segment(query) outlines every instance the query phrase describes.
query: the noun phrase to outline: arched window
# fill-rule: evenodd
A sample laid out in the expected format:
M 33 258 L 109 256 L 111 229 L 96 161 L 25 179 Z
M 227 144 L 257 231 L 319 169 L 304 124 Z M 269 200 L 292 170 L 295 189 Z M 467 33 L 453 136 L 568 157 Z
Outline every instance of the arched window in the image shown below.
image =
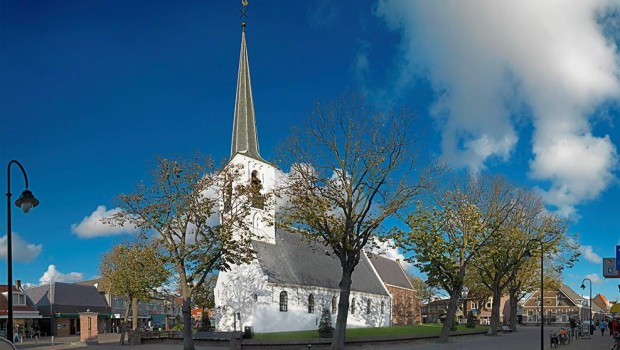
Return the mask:
M 337 296 L 334 295 L 332 299 L 332 314 L 336 314 L 338 309 L 338 303 Z
M 355 300 L 356 302 L 355 298 L 352 298 L 351 303 L 351 314 L 355 314 Z
M 368 300 L 367 298 L 366 313 L 369 314 L 371 313 L 371 302 L 370 297 Z
M 252 198 L 252 207 L 260 209 L 264 209 L 264 198 L 261 193 L 262 189 L 262 183 L 256 170 L 251 172 L 250 187 Z
M 227 212 L 231 210 L 232 208 L 232 202 L 233 188 L 232 179 L 227 176 L 226 180 L 224 187 L 224 211 Z
M 310 294 L 308 298 L 308 313 L 314 313 L 315 305 L 314 295 L 312 294 Z
M 280 294 L 280 311 L 283 312 L 287 312 L 288 306 L 288 297 L 287 292 L 283 291 Z
M 380 309 L 382 316 L 384 313 L 385 302 L 383 301 L 381 301 L 381 309 Z

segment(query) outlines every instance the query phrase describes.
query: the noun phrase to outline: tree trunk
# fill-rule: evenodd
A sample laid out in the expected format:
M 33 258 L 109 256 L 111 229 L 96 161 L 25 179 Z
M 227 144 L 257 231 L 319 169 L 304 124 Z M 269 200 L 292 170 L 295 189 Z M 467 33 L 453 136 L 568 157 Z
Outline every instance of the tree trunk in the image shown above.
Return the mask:
M 132 298 L 128 298 L 127 301 L 124 318 L 120 328 L 121 330 L 120 341 L 120 345 L 123 346 L 124 344 L 126 330 L 126 326 L 128 321 L 129 313 L 129 307 L 131 299 Z
M 345 339 L 349 305 L 349 300 L 351 288 L 353 271 L 343 267 L 341 280 L 339 284 L 340 290 L 338 305 L 338 311 L 336 325 L 331 345 L 331 350 L 339 350 L 345 348 Z
M 183 335 L 184 343 L 183 350 L 195 350 L 194 345 L 192 332 L 191 311 L 191 296 L 187 292 L 188 296 L 184 295 L 183 298 L 182 312 L 183 316 Z
M 496 282 L 493 289 L 492 300 L 492 304 L 490 322 L 490 327 L 486 335 L 491 335 L 496 336 L 498 327 L 500 326 L 500 322 L 499 318 L 500 314 L 500 304 L 501 294 L 497 285 Z
M 132 297 L 132 330 L 134 330 L 134 331 L 138 329 L 138 314 L 139 308 L 138 303 L 138 299 L 134 297 L 133 299 Z
M 517 331 L 518 316 L 517 314 L 518 304 L 517 296 L 515 291 L 510 290 L 509 292 L 509 296 L 510 300 L 509 299 L 510 309 L 510 326 L 513 331 L 513 332 Z
M 462 285 L 460 285 L 451 293 L 448 306 L 448 312 L 442 329 L 439 338 L 439 342 L 448 342 L 449 334 L 451 330 L 456 313 L 457 303 L 462 291 Z

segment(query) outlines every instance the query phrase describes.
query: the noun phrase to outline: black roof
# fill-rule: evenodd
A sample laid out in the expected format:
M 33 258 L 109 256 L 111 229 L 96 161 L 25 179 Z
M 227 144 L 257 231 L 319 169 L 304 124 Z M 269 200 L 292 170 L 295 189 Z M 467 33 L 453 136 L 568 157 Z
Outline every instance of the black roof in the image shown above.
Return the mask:
M 268 277 L 268 282 L 295 285 L 313 286 L 334 289 L 338 289 L 342 271 L 339 260 L 333 256 L 327 256 L 328 248 L 318 243 L 311 243 L 304 239 L 300 233 L 292 233 L 277 228 L 276 233 L 276 244 L 254 241 L 253 245 L 257 253 L 257 258 L 263 271 Z M 381 281 L 373 269 L 365 254 L 362 254 L 360 261 L 354 270 L 351 290 L 388 296 L 388 294 Z
M 42 285 L 25 289 L 26 294 L 31 298 L 37 307 L 50 304 L 50 298 L 55 308 L 61 305 L 68 306 L 83 307 L 92 309 L 93 311 L 108 308 L 107 302 L 94 286 L 90 286 L 70 283 L 56 282 L 51 285 Z

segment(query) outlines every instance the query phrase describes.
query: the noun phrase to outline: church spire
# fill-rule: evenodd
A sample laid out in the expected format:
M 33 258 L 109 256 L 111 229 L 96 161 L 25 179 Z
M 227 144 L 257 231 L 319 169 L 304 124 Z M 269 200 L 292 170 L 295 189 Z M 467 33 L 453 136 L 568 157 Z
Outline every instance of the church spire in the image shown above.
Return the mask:
M 245 34 L 245 23 L 242 23 L 242 34 L 240 54 L 236 95 L 232 139 L 231 154 L 231 158 L 239 153 L 264 162 L 259 153 L 259 149 L 252 92 Z

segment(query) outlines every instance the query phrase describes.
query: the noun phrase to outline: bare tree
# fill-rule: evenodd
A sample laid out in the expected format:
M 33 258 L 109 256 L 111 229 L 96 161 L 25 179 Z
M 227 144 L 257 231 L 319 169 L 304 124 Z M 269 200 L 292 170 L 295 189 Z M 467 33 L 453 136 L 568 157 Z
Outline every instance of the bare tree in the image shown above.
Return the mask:
M 291 173 L 279 194 L 288 198 L 290 205 L 280 211 L 281 221 L 286 227 L 298 229 L 309 239 L 318 241 L 330 248 L 329 252 L 339 259 L 342 270 L 336 327 L 332 342 L 332 349 L 343 349 L 349 306 L 349 299 L 354 270 L 360 260 L 364 247 L 376 237 L 382 237 L 385 232 L 384 221 L 402 209 L 408 207 L 429 181 L 426 173 L 412 171 L 413 167 L 420 169 L 416 153 L 411 151 L 416 139 L 409 132 L 411 116 L 405 113 L 399 115 L 375 113 L 362 97 L 348 95 L 325 107 L 317 102 L 305 128 L 296 131 L 283 147 L 282 164 L 291 166 Z
M 251 224 L 247 219 L 252 203 L 252 193 L 248 186 L 237 180 L 241 172 L 232 165 L 216 171 L 212 161 L 197 157 L 192 160 L 170 160 L 158 157 L 158 165 L 149 184 L 140 184 L 134 194 L 120 194 L 119 200 L 122 211 L 112 217 L 109 221 L 117 225 L 133 224 L 142 230 L 142 234 L 150 238 L 174 272 L 179 282 L 179 287 L 183 300 L 184 350 L 194 350 L 191 326 L 191 300 L 193 291 L 202 286 L 209 274 L 215 270 L 226 270 L 232 264 L 249 263 L 253 257 L 253 250 L 251 246 Z M 219 211 L 223 199 L 226 209 Z

